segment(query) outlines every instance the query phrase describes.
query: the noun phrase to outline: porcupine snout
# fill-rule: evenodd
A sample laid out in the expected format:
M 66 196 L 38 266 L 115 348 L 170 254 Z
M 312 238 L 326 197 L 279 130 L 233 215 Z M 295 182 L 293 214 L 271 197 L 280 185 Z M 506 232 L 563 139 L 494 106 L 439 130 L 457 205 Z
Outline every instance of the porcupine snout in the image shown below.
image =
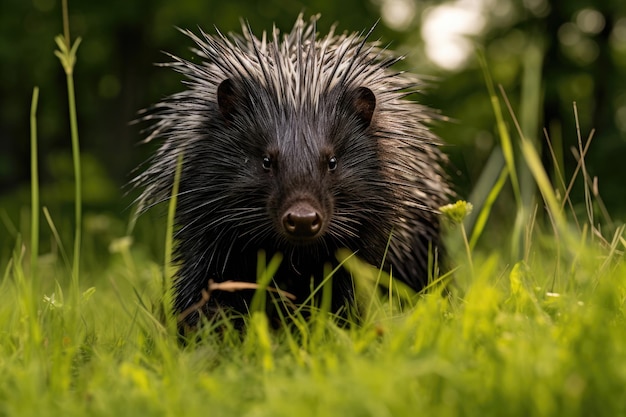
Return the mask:
M 286 235 L 297 240 L 307 240 L 316 238 L 320 233 L 322 229 L 323 217 L 320 211 L 316 209 L 309 203 L 305 201 L 297 201 L 286 209 L 282 216 L 282 224 L 284 232 Z

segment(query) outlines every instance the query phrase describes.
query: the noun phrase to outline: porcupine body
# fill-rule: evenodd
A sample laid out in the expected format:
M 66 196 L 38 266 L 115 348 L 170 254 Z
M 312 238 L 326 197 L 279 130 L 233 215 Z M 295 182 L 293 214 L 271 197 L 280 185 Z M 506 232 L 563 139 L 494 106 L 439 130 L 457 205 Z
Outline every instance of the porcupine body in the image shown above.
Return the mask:
M 167 65 L 185 76 L 187 89 L 167 98 L 150 109 L 144 119 L 152 123 L 150 138 L 163 139 L 162 145 L 134 183 L 143 190 L 139 201 L 142 208 L 170 198 L 179 153 L 183 158 L 176 213 L 175 258 L 179 267 L 174 285 L 174 311 L 179 314 L 198 302 L 209 281 L 255 281 L 258 250 L 264 250 L 269 258 L 278 251 L 285 256 L 271 284 L 298 297 L 295 303 L 303 302 L 323 279 L 324 263 L 337 267 L 336 250 L 347 247 L 372 265 L 383 265 L 397 278 L 418 291 L 427 283 L 429 247 L 436 248 L 439 243 L 438 207 L 447 203 L 451 193 L 441 166 L 445 159 L 440 151 L 438 138 L 423 124 L 434 116 L 428 108 L 405 98 L 421 85 L 415 77 L 390 69 L 399 59 L 358 34 L 329 34 L 320 38 L 316 32 L 316 16 L 307 24 L 300 15 L 291 33 L 281 34 L 274 28 L 272 39 L 258 38 L 244 25 L 242 36 L 185 32 L 194 42 L 198 59 L 192 62 L 176 57 Z M 253 291 L 213 292 L 201 311 L 187 316 L 185 325 L 194 326 L 202 312 L 210 317 L 223 307 L 245 312 Z M 355 304 L 351 274 L 340 267 L 333 277 L 332 311 Z

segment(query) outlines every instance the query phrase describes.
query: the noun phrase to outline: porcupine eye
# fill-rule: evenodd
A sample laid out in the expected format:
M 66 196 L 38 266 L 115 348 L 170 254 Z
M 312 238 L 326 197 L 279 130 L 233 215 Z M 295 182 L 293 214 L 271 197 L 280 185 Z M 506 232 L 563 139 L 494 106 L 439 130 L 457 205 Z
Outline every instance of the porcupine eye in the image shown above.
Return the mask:
M 331 172 L 336 170 L 338 163 L 337 158 L 334 156 L 328 160 L 328 170 L 331 171 Z
M 270 157 L 268 156 L 264 156 L 262 160 L 262 164 L 263 168 L 265 171 L 269 171 L 272 167 L 272 161 Z

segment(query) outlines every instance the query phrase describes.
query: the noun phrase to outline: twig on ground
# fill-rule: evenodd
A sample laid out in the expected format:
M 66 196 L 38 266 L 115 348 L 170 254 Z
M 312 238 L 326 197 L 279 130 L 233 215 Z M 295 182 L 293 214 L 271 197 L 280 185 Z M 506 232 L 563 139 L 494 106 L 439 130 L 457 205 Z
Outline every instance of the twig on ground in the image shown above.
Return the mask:
M 177 321 L 179 324 L 185 320 L 191 313 L 202 309 L 208 302 L 213 291 L 219 291 L 234 292 L 244 290 L 256 290 L 260 286 L 256 283 L 241 281 L 232 281 L 216 282 L 211 279 L 208 284 L 208 288 L 201 291 L 201 299 L 186 309 L 178 315 Z M 292 301 L 296 301 L 296 296 L 288 292 L 272 287 L 267 287 L 268 291 L 276 293 L 285 298 Z

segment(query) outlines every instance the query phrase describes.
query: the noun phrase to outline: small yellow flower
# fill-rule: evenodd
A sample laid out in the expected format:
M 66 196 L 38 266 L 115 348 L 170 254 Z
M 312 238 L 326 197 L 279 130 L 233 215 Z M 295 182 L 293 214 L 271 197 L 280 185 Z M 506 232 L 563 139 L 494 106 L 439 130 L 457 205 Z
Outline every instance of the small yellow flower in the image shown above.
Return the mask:
M 453 204 L 448 204 L 443 206 L 439 208 L 440 211 L 444 216 L 455 224 L 460 224 L 471 212 L 473 208 L 472 204 L 464 200 L 460 200 Z

